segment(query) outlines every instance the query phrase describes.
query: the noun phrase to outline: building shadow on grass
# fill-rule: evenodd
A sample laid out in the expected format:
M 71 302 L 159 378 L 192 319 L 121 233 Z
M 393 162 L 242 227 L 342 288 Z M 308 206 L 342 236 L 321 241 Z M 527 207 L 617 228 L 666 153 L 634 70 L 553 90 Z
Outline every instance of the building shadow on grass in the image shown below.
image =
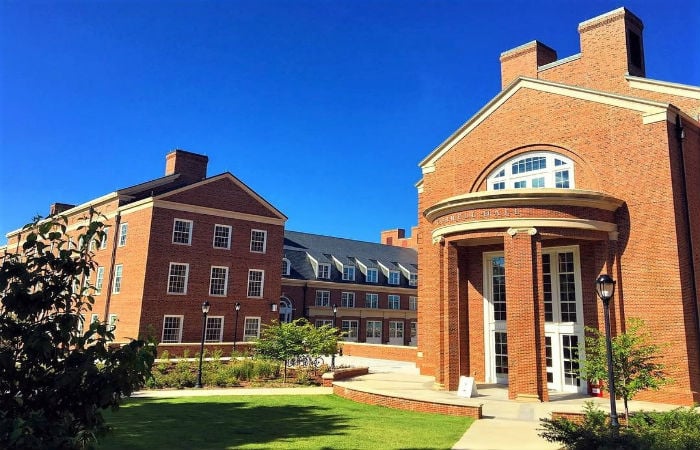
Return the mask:
M 231 401 L 227 400 L 200 402 L 193 398 L 186 402 L 163 399 L 146 399 L 128 403 L 117 412 L 105 412 L 105 417 L 112 430 L 108 435 L 100 439 L 99 449 L 219 449 L 236 448 L 243 445 L 257 444 L 262 446 L 274 442 L 276 446 L 286 443 L 291 447 L 301 439 L 332 435 L 341 435 L 352 428 L 351 420 L 333 412 L 331 408 L 312 405 L 305 406 L 289 405 L 264 406 L 248 401 Z

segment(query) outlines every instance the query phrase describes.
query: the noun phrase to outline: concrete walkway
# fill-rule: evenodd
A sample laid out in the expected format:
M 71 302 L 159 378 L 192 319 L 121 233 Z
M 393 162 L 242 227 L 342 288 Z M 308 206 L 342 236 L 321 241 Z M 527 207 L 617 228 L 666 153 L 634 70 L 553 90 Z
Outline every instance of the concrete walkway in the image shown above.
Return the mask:
M 511 449 L 536 450 L 559 449 L 562 445 L 549 443 L 537 435 L 541 418 L 550 418 L 552 412 L 581 412 L 586 401 L 594 401 L 603 411 L 609 411 L 609 400 L 576 395 L 553 395 L 548 403 L 524 403 L 507 400 L 507 388 L 493 385 L 477 385 L 478 396 L 474 398 L 458 397 L 455 392 L 434 389 L 434 378 L 420 375 L 413 363 L 343 356 L 336 358 L 336 367 L 369 367 L 369 374 L 335 383 L 341 385 L 347 385 L 357 390 L 402 398 L 452 404 L 482 405 L 483 419 L 475 421 L 453 448 L 461 450 L 507 450 Z M 145 398 L 157 398 L 218 395 L 332 395 L 332 388 L 314 387 L 310 388 L 213 389 L 155 390 L 138 391 L 132 397 Z M 635 401 L 630 401 L 630 411 L 649 410 L 670 410 L 678 406 Z M 622 403 L 618 401 L 618 413 L 622 412 Z

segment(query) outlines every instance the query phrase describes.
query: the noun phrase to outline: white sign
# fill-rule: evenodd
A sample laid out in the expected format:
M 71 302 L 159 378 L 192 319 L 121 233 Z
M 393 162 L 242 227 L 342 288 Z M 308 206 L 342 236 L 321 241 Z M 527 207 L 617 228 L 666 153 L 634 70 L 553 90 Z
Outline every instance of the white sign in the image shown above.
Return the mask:
M 475 381 L 473 377 L 460 376 L 460 379 L 457 394 L 459 396 L 468 398 L 475 397 L 478 395 L 476 386 Z

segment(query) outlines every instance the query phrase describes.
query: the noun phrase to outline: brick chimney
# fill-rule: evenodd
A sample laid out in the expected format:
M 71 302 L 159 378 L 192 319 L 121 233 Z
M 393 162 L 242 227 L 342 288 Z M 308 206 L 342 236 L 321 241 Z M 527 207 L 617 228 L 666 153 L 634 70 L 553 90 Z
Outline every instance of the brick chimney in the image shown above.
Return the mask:
M 76 206 L 76 205 L 69 204 L 63 203 L 55 203 L 51 205 L 50 206 L 49 216 L 54 216 L 62 213 Z
M 194 183 L 206 178 L 207 172 L 208 156 L 193 153 L 180 149 L 176 149 L 166 155 L 166 161 L 165 176 L 177 173 L 181 175 L 181 179 L 185 181 L 189 184 Z
M 533 41 L 502 53 L 500 57 L 501 65 L 502 89 L 520 76 L 534 78 L 538 78 L 538 67 L 556 61 L 557 57 L 556 51 L 542 43 L 538 41 Z

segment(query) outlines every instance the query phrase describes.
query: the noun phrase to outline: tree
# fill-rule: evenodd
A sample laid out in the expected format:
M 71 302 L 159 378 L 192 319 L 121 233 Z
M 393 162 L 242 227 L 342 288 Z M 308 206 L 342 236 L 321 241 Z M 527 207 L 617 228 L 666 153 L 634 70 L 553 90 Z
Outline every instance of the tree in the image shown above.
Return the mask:
M 282 362 L 284 366 L 284 380 L 286 383 L 288 360 L 303 355 L 307 355 L 314 358 L 335 353 L 338 339 L 338 330 L 328 325 L 316 327 L 303 318 L 299 318 L 289 323 L 274 323 L 263 327 L 262 334 L 256 345 L 257 354 Z
M 664 365 L 656 361 L 660 354 L 660 349 L 657 345 L 649 343 L 649 333 L 643 330 L 645 323 L 640 319 L 630 319 L 627 332 L 617 335 L 611 339 L 614 379 L 616 394 L 624 400 L 625 416 L 629 417 L 628 401 L 641 391 L 648 389 L 657 390 L 671 381 L 665 378 Z M 582 364 L 581 375 L 590 380 L 607 380 L 606 336 L 597 329 L 586 327 L 587 334 L 585 348 L 586 357 Z M 609 387 L 605 383 L 604 387 L 609 393 Z
M 24 227 L 21 250 L 3 255 L 0 277 L 0 447 L 17 449 L 42 448 L 60 449 L 89 447 L 106 428 L 101 412 L 105 408 L 117 409 L 123 398 L 142 386 L 148 376 L 155 357 L 155 345 L 136 339 L 123 346 L 113 345 L 113 327 L 103 322 L 95 322 L 84 328 L 84 315 L 92 309 L 94 287 L 88 282 L 95 265 L 89 243 L 92 239 L 97 245 L 103 236 L 103 224 L 95 220 L 92 211 L 86 225 L 78 228 L 78 246 L 66 235 L 67 221 L 64 217 L 54 217 L 41 221 L 37 218 L 33 223 Z

